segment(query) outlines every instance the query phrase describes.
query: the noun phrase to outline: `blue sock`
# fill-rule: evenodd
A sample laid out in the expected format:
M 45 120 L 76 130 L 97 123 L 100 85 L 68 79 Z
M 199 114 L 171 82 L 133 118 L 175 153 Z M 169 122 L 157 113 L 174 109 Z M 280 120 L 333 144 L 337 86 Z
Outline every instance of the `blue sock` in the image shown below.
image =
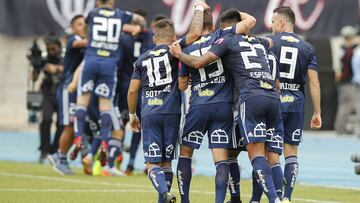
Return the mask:
M 157 166 L 156 166 L 149 169 L 148 176 L 154 187 L 157 190 L 159 197 L 162 197 L 167 191 L 168 193 L 168 188 L 167 186 L 164 172 L 161 167 Z
M 101 114 L 101 121 L 100 132 L 100 136 L 102 141 L 107 141 L 109 134 L 111 130 L 112 124 L 112 120 L 111 111 L 103 111 L 99 114 Z
M 298 173 L 298 163 L 297 156 L 290 156 L 285 158 L 285 165 L 284 176 L 286 183 L 284 189 L 284 198 L 286 198 L 290 201 L 291 201 L 291 197 L 295 184 Z
M 229 165 L 227 159 L 226 161 L 224 160 L 225 161 L 220 161 L 216 163 L 215 162 L 216 170 L 215 182 L 216 188 L 215 192 L 216 190 L 215 202 L 218 203 L 223 203 L 225 199 L 228 185 L 229 179 Z
M 241 176 L 237 158 L 230 158 L 229 161 L 229 168 L 230 172 L 229 183 L 229 187 L 231 198 L 231 203 L 238 203 L 241 201 L 240 194 L 240 178 Z
M 179 159 L 177 167 L 177 177 L 179 192 L 181 196 L 181 203 L 189 203 L 189 196 L 190 184 L 192 176 L 192 172 L 191 168 L 192 160 L 191 158 L 183 157 L 180 156 Z
M 275 202 L 278 198 L 275 189 L 273 181 L 273 178 L 271 170 L 265 157 L 263 156 L 258 156 L 253 158 L 251 162 L 252 164 L 256 179 L 263 191 L 266 195 L 269 201 L 269 203 L 275 203 Z
M 170 192 L 172 184 L 173 178 L 173 174 L 172 167 L 164 167 L 162 168 L 163 170 L 165 175 L 166 185 L 167 183 L 168 192 Z M 159 195 L 158 196 L 158 203 L 164 203 L 163 197 Z
M 118 155 L 121 151 L 122 146 L 122 142 L 119 140 L 114 138 L 110 138 L 110 140 L 108 142 L 109 147 L 108 148 L 108 155 L 109 153 L 108 162 L 109 168 L 115 167 L 114 166 L 114 164 L 116 159 Z
M 84 134 L 84 129 L 86 117 L 87 112 L 87 108 L 84 106 L 79 105 L 79 106 L 76 107 L 76 113 L 75 130 L 75 135 L 76 137 L 83 136 Z
M 260 202 L 263 192 L 263 191 L 256 179 L 256 176 L 254 170 L 252 173 L 252 196 L 250 202 L 253 203 L 257 202 L 258 203 Z
M 280 163 L 275 163 L 277 164 L 270 165 L 271 171 L 272 171 L 274 184 L 277 195 L 280 199 L 281 201 L 282 197 L 282 193 L 283 179 L 283 174 Z
M 93 140 L 91 145 L 90 152 L 92 155 L 95 155 L 97 152 L 100 146 L 101 142 L 101 138 L 98 136 L 96 136 Z

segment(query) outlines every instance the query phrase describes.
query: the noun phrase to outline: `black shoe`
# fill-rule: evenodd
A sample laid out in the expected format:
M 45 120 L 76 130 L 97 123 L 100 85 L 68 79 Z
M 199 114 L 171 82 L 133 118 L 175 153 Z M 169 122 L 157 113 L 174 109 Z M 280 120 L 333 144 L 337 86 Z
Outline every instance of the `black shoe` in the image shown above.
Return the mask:
M 351 156 L 351 160 L 356 163 L 360 163 L 360 154 L 354 154 Z
M 166 203 L 176 203 L 176 199 L 175 195 L 174 195 L 170 193 L 167 193 L 163 194 L 163 199 L 165 202 Z
M 358 175 L 360 175 L 360 165 L 356 165 L 355 168 L 355 173 Z
M 42 164 L 45 162 L 43 161 L 47 158 L 47 154 L 49 154 L 45 152 L 41 152 L 39 159 L 39 163 Z
M 78 154 L 82 149 L 84 147 L 83 144 L 79 143 L 78 145 L 77 143 L 74 149 L 70 154 L 70 158 L 71 160 L 75 160 L 77 158 Z

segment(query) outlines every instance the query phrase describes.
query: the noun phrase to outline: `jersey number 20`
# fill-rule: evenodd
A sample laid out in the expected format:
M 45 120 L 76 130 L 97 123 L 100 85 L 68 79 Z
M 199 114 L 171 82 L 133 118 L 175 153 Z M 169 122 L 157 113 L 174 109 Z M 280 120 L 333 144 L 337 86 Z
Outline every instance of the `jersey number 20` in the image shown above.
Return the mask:
M 93 40 L 103 42 L 114 43 L 118 43 L 119 41 L 121 29 L 121 20 L 117 18 L 94 17 L 93 22 L 94 22 L 93 29 L 93 35 L 92 33 Z

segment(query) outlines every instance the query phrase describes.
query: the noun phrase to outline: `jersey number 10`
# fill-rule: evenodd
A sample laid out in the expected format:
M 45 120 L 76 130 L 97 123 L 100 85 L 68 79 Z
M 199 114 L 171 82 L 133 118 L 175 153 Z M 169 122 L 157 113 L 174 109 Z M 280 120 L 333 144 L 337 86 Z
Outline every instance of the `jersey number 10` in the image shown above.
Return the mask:
M 171 83 L 172 81 L 172 77 L 171 72 L 172 70 L 168 55 L 169 54 L 166 54 L 160 57 L 151 58 L 142 62 L 142 65 L 147 67 L 147 75 L 149 79 L 149 86 L 152 87 L 156 86 L 160 86 Z M 165 68 L 165 78 L 161 78 L 160 68 Z M 163 63 L 163 66 L 160 65 L 160 63 Z

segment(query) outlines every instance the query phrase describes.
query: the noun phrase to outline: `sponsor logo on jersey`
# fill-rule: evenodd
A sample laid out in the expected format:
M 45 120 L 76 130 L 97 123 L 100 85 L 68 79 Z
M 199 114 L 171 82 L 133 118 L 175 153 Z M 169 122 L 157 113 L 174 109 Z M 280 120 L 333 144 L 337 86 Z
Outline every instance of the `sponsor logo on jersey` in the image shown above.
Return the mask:
M 281 40 L 287 41 L 290 42 L 297 43 L 301 40 L 294 38 L 296 37 L 290 36 L 281 36 Z
M 164 103 L 163 99 L 153 98 L 155 99 L 149 99 L 148 101 L 148 105 L 151 106 L 160 106 L 164 104 Z
M 295 99 L 294 96 L 287 95 L 281 96 L 283 95 L 280 95 L 280 99 L 282 103 L 290 103 L 294 102 Z
M 159 56 L 163 53 L 167 52 L 167 50 L 165 49 L 161 49 L 154 51 L 150 51 L 149 55 Z
M 207 89 L 203 90 L 199 90 L 198 92 L 198 95 L 201 97 L 209 97 L 214 95 L 215 94 L 213 90 Z
M 270 84 L 264 81 L 260 81 L 260 87 L 266 89 L 273 89 L 273 86 Z

